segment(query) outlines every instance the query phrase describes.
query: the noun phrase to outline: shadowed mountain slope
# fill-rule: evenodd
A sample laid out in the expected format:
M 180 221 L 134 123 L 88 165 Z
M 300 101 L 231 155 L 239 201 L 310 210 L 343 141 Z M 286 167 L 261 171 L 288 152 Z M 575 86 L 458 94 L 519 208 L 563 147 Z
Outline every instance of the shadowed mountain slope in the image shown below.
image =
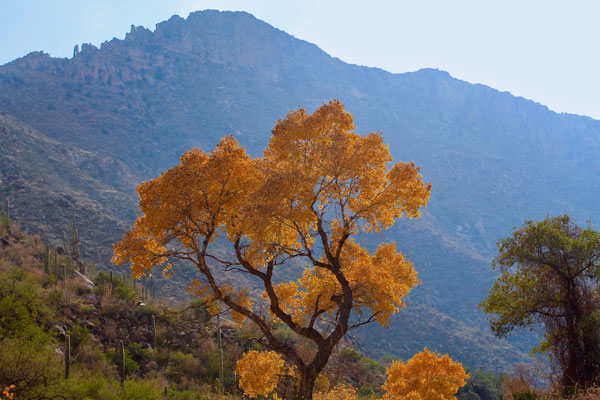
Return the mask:
M 301 105 L 311 112 L 323 102 L 338 97 L 353 115 L 359 133 L 381 130 L 395 160 L 413 161 L 420 166 L 425 181 L 433 184 L 432 198 L 421 219 L 400 222 L 386 233 L 364 240 L 371 246 L 383 240 L 393 240 L 414 262 L 423 283 L 412 298 L 430 309 L 429 316 L 442 312 L 470 329 L 485 329 L 485 322 L 474 306 L 485 296 L 494 278 L 489 261 L 495 252 L 495 241 L 524 220 L 567 211 L 581 221 L 600 216 L 600 204 L 595 200 L 600 184 L 600 123 L 590 118 L 556 113 L 539 104 L 486 87 L 454 79 L 445 72 L 429 69 L 401 74 L 347 64 L 310 45 L 244 13 L 205 11 L 159 23 L 154 31 L 134 26 L 126 38 L 103 43 L 100 49 L 87 44 L 70 59 L 56 59 L 42 53 L 33 53 L 0 67 L 0 126 L 2 130 L 1 195 L 11 199 L 27 228 L 39 220 L 37 228 L 56 241 L 72 212 L 78 213 L 86 241 L 103 248 L 87 248 L 99 263 L 107 263 L 108 244 L 117 239 L 136 215 L 134 185 L 176 164 L 181 153 L 192 146 L 210 150 L 223 135 L 232 133 L 256 156 L 263 150 L 276 120 Z M 400 336 L 391 335 L 394 344 L 387 351 L 406 357 Z M 69 195 L 64 203 L 56 199 Z

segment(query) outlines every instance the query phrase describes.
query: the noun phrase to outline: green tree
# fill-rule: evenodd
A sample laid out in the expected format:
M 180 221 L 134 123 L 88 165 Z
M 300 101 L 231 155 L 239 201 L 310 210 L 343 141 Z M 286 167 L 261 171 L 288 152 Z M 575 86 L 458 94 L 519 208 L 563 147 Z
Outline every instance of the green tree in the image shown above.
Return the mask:
M 456 396 L 458 400 L 496 400 L 501 397 L 502 389 L 502 376 L 480 369 L 473 371 L 466 370 L 470 376 L 467 380 L 467 384 L 459 389 Z
M 499 269 L 501 274 L 490 291 L 489 297 L 480 305 L 487 314 L 491 327 L 498 336 L 503 336 L 516 329 L 543 327 L 545 334 L 539 350 L 549 352 L 562 371 L 562 384 L 565 389 L 571 386 L 588 386 L 597 380 L 600 372 L 600 349 L 599 288 L 598 281 L 600 277 L 600 233 L 590 227 L 580 228 L 567 214 L 539 221 L 527 221 L 520 227 L 514 229 L 511 236 L 498 242 L 499 253 L 494 262 L 494 267 Z

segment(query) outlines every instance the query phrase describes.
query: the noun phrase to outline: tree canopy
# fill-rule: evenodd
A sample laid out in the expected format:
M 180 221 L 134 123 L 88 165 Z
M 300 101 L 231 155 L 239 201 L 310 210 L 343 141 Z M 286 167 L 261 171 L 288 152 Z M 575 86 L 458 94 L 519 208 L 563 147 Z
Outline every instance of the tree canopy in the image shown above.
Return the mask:
M 502 336 L 516 329 L 542 327 L 546 335 L 540 350 L 548 351 L 563 372 L 562 384 L 565 388 L 576 385 L 587 386 L 597 380 L 600 372 L 600 321 L 598 317 L 599 306 L 600 252 L 600 233 L 590 227 L 581 228 L 567 214 L 539 221 L 526 221 L 520 228 L 515 228 L 510 237 L 502 239 L 498 242 L 499 253 L 494 262 L 501 274 L 490 291 L 490 296 L 480 305 L 487 314 L 491 327 L 497 335 Z
M 431 185 L 423 183 L 418 169 L 412 162 L 391 164 L 392 158 L 380 132 L 362 136 L 355 133 L 352 117 L 339 101 L 331 101 L 308 115 L 303 108 L 290 113 L 274 127 L 270 141 L 262 157 L 251 158 L 232 136 L 224 137 L 212 153 L 194 149 L 183 154 L 179 165 L 138 186 L 142 215 L 137 218 L 133 228 L 114 247 L 113 263 L 131 263 L 133 277 L 140 277 L 159 265 L 169 275 L 171 258 L 187 260 L 196 266 L 202 277 L 190 283 L 190 290 L 209 301 L 221 301 L 240 322 L 247 318 L 257 325 L 262 335 L 259 340 L 265 347 L 280 354 L 298 370 L 300 380 L 297 399 L 310 399 L 315 380 L 336 346 L 348 331 L 375 320 L 386 327 L 392 314 L 404 306 L 403 299 L 418 282 L 412 263 L 390 243 L 380 244 L 372 254 L 355 239 L 358 233 L 378 232 L 391 226 L 401 216 L 416 217 L 429 200 Z M 223 284 L 223 271 L 239 271 L 257 280 L 265 288 L 262 299 L 251 298 L 246 289 Z M 313 345 L 310 355 L 302 354 L 296 346 L 276 336 L 273 329 L 277 323 L 283 323 L 297 335 Z M 285 264 L 303 262 L 307 267 L 298 280 L 281 282 Z M 221 245 L 225 238 L 230 250 L 224 253 Z M 351 319 L 353 310 L 358 317 Z
M 453 399 L 459 388 L 465 385 L 468 377 L 461 363 L 453 361 L 448 355 L 440 355 L 425 348 L 423 352 L 417 353 L 405 363 L 401 361 L 394 361 L 387 371 L 388 379 L 383 388 L 386 392 L 384 400 L 406 399 L 411 400 L 448 400 Z

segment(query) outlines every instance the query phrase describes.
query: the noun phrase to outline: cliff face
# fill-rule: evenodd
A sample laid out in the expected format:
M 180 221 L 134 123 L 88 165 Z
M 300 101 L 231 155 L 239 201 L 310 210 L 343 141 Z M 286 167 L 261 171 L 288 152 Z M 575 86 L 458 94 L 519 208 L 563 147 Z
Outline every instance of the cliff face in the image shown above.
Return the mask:
M 421 166 L 424 180 L 433 184 L 432 199 L 421 219 L 400 222 L 391 230 L 370 240 L 369 245 L 392 239 L 413 260 L 423 282 L 412 298 L 476 328 L 486 325 L 474 306 L 484 297 L 493 280 L 489 262 L 495 251 L 495 242 L 524 220 L 567 211 L 582 221 L 600 216 L 600 203 L 595 199 L 600 182 L 600 122 L 588 118 L 554 113 L 542 105 L 485 87 L 456 80 L 445 72 L 429 69 L 403 74 L 346 64 L 316 48 L 244 13 L 205 11 L 159 23 L 154 31 L 134 26 L 123 41 L 114 39 L 98 48 L 86 44 L 69 59 L 54 59 L 43 53 L 33 53 L 0 67 L 0 126 L 4 126 L 2 154 L 0 197 L 8 197 L 23 216 L 25 226 L 41 215 L 44 227 L 35 227 L 57 241 L 73 210 L 82 215 L 81 224 L 90 226 L 85 240 L 105 247 L 88 250 L 105 264 L 110 242 L 117 240 L 136 215 L 134 185 L 176 164 L 182 152 L 194 146 L 209 150 L 225 134 L 234 134 L 253 155 L 260 154 L 277 119 L 301 105 L 311 112 L 324 101 L 339 98 L 354 115 L 358 133 L 381 130 L 395 160 L 410 160 Z M 31 165 L 31 159 L 40 163 L 14 184 L 12 179 Z M 62 193 L 71 193 L 71 199 L 89 199 L 85 202 L 53 200 Z M 52 176 L 62 183 L 57 187 L 41 177 Z M 15 125 L 38 135 L 34 140 Z

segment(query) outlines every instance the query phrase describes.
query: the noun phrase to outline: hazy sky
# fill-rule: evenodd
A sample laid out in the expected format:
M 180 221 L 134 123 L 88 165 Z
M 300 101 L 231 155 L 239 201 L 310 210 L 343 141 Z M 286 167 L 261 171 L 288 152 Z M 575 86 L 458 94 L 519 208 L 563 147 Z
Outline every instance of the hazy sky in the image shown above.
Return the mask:
M 379 67 L 392 72 L 405 72 L 427 67 L 445 70 L 455 77 L 471 82 L 480 83 L 537 101 L 556 111 L 588 115 L 600 120 L 600 1 L 559 0 L 410 0 L 367 1 L 341 0 L 6 0 L 0 0 L 0 65 L 31 52 L 41 50 L 58 57 L 71 57 L 74 44 L 88 42 L 97 45 L 114 37 L 123 38 L 132 23 L 154 29 L 155 24 L 175 14 L 185 17 L 192 11 L 201 9 L 244 10 L 297 37 L 314 43 L 330 54 L 350 63 Z

